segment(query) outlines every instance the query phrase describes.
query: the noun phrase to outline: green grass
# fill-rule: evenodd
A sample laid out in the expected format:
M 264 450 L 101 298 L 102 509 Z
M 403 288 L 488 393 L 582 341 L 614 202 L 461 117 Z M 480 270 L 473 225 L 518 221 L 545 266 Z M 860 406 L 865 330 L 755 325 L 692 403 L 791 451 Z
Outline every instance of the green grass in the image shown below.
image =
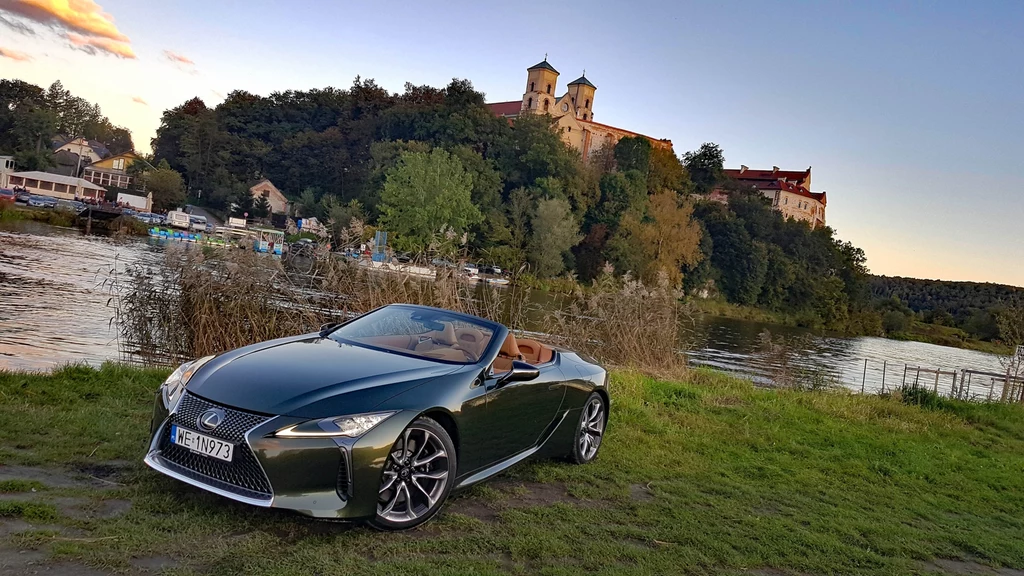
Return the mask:
M 141 466 L 153 391 L 165 373 L 106 366 L 99 370 L 67 367 L 51 376 L 0 372 L 0 455 L 5 463 L 48 467 L 72 474 L 118 459 L 129 462 L 109 488 L 58 488 L 32 495 L 34 505 L 48 506 L 49 498 L 72 495 L 99 509 L 104 501 L 129 500 L 132 508 L 120 516 L 99 519 L 56 510 L 27 512 L 21 502 L 0 509 L 0 516 L 35 515 L 82 532 L 83 538 L 60 540 L 11 535 L 9 544 L 47 549 L 57 558 L 112 570 L 130 570 L 132 557 L 171 556 L 178 562 L 171 574 L 551 574 L 740 574 L 757 569 L 773 574 L 923 574 L 925 562 L 937 558 L 960 558 L 993 566 L 1024 567 L 1024 408 L 1014 405 L 978 405 L 942 399 L 857 396 L 846 393 L 763 390 L 715 372 L 692 371 L 683 383 L 658 380 L 633 373 L 613 373 L 611 423 L 598 461 L 584 467 L 545 461 L 522 465 L 503 480 L 485 484 L 455 499 L 437 520 L 412 533 L 384 534 L 236 504 L 159 476 Z M 545 501 L 541 493 L 565 494 Z
M 916 321 L 913 321 L 907 331 L 891 335 L 892 339 L 909 340 L 978 351 L 1001 355 L 1010 355 L 1014 349 L 1006 345 L 998 343 L 979 340 L 971 337 L 961 329 Z

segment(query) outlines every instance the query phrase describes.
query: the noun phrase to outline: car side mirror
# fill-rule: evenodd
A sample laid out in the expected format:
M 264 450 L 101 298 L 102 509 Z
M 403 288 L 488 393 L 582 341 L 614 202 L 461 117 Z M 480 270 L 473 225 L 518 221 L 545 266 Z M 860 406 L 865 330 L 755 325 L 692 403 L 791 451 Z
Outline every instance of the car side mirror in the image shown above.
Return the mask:
M 335 328 L 341 324 L 340 322 L 331 322 L 321 325 L 319 331 L 320 337 L 325 337 Z
M 500 387 L 508 383 L 512 382 L 529 381 L 537 378 L 540 374 L 540 370 L 536 367 L 523 361 L 517 360 L 513 360 L 511 370 L 500 377 L 497 385 Z

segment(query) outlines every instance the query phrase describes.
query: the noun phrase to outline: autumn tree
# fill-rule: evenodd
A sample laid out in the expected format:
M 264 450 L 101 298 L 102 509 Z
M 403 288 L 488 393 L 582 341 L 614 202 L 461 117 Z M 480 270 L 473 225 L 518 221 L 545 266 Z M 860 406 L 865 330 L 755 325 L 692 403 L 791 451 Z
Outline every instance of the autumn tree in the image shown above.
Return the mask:
M 416 152 L 403 153 L 397 165 L 388 171 L 381 196 L 379 227 L 395 234 L 395 247 L 422 252 L 435 243 L 444 235 L 462 236 L 470 226 L 480 220 L 481 213 L 471 200 L 472 179 L 457 158 L 442 149 L 434 149 L 430 153 Z
M 700 249 L 701 229 L 692 219 L 693 207 L 689 202 L 680 202 L 676 193 L 667 190 L 650 197 L 647 218 L 634 211 L 627 213 L 613 242 L 613 253 L 618 255 L 618 267 L 627 267 L 637 274 L 646 282 L 653 283 L 663 276 L 674 286 L 681 282 L 683 266 L 695 266 L 702 256 Z

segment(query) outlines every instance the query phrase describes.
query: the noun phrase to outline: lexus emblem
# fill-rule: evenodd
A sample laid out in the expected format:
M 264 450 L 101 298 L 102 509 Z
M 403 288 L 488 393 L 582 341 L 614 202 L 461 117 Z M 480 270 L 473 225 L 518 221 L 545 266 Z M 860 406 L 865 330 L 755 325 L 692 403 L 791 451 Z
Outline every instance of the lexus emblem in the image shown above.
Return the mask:
M 197 422 L 198 426 L 204 430 L 211 431 L 223 422 L 225 415 L 224 411 L 218 408 L 213 408 L 204 412 L 198 417 Z

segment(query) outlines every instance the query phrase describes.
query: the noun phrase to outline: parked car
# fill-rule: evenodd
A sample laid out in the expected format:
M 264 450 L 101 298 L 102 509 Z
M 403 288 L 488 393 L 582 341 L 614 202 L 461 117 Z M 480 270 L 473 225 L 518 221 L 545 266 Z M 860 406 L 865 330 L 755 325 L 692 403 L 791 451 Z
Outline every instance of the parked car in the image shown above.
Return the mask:
M 193 231 L 206 232 L 207 230 L 207 219 L 203 216 L 197 216 L 193 215 L 189 217 L 189 230 Z
M 28 201 L 28 205 L 33 207 L 52 208 L 57 207 L 57 199 L 45 196 L 37 195 L 31 195 Z
M 17 194 L 13 190 L 7 189 L 0 189 L 0 201 L 15 202 L 17 198 Z
M 463 267 L 463 271 L 471 275 L 479 274 L 479 268 L 477 264 L 473 263 L 465 263 Z
M 318 332 L 254 345 L 186 363 L 175 370 L 159 389 L 150 428 L 153 432 L 145 463 L 156 471 L 227 498 L 257 506 L 293 510 L 309 516 L 341 520 L 365 520 L 378 529 L 397 530 L 415 527 L 436 515 L 452 491 L 461 490 L 496 475 L 528 457 L 560 457 L 582 465 L 597 458 L 609 412 L 606 370 L 573 352 L 554 349 L 532 340 L 518 339 L 504 326 L 478 317 L 430 307 L 397 304 L 383 307 L 340 324 L 327 324 Z
M 69 211 L 77 213 L 81 211 L 85 206 L 83 203 L 73 200 L 58 199 L 56 203 L 56 207 L 57 209 Z
M 311 255 L 317 246 L 316 242 L 309 238 L 302 238 L 289 245 L 289 254 L 307 256 Z
M 401 253 L 395 253 L 393 258 L 396 262 L 404 264 L 411 263 L 412 261 L 412 254 L 405 252 Z
M 32 195 L 26 191 L 17 192 L 16 201 L 27 204 L 30 199 Z
M 502 269 L 495 265 L 488 265 L 481 268 L 480 271 L 483 273 L 498 275 L 502 274 Z
M 431 261 L 432 265 L 436 267 L 447 268 L 454 268 L 457 266 L 449 260 L 438 258 L 436 258 Z

